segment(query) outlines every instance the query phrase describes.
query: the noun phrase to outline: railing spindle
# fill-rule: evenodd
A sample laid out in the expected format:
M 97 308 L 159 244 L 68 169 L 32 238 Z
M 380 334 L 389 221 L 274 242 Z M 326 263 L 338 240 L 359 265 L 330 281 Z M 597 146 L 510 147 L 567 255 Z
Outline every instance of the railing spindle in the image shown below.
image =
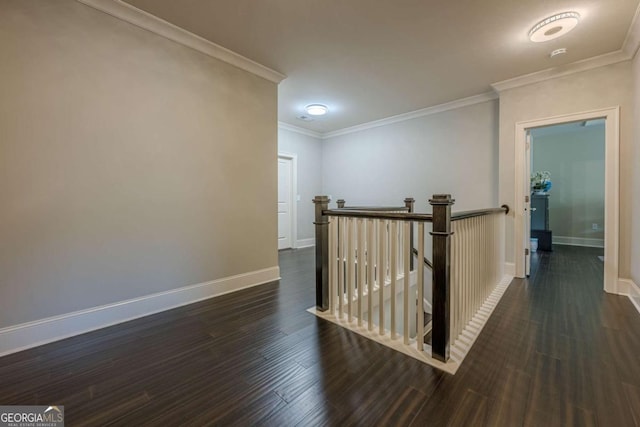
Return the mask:
M 384 291 L 386 279 L 386 254 L 387 232 L 386 221 L 383 220 L 379 221 L 378 244 L 378 255 L 379 259 L 378 264 L 378 275 L 379 297 L 379 334 L 384 336 L 385 332 L 384 297 Z
M 375 227 L 374 220 L 368 218 L 367 223 L 367 255 L 368 277 L 367 283 L 368 287 L 368 330 L 372 331 L 374 326 L 373 317 L 373 303 L 374 295 L 375 273 L 375 247 L 376 249 L 375 240 Z
M 357 309 L 358 317 L 358 326 L 362 326 L 364 314 L 363 313 L 363 303 L 365 280 L 365 263 L 366 265 L 365 256 L 365 223 L 363 219 L 358 219 L 358 257 L 357 261 L 358 273 L 358 281 L 357 285 L 358 303 Z
M 338 224 L 337 218 L 332 218 L 329 222 L 329 275 L 329 310 L 333 315 L 335 312 L 335 307 L 337 300 L 337 274 L 338 263 L 337 250 L 338 238 L 337 229 L 338 231 L 337 222 Z
M 396 325 L 396 297 L 397 271 L 398 266 L 397 262 L 398 242 L 398 232 L 397 221 L 391 221 L 390 228 L 390 277 L 390 320 L 391 338 L 392 340 L 397 338 Z
M 404 246 L 403 250 L 404 254 L 404 266 L 403 288 L 404 286 L 403 295 L 403 341 L 405 345 L 409 345 L 410 335 L 410 331 L 409 324 L 410 320 L 409 313 L 410 312 L 409 307 L 410 277 L 411 259 L 413 256 L 411 244 L 411 231 L 412 223 L 407 221 L 403 225 L 403 232 L 404 238 L 403 242 Z
M 338 316 L 341 320 L 343 318 L 344 310 L 345 284 L 345 250 L 346 244 L 345 233 L 347 218 L 343 217 L 338 217 L 338 227 L 338 238 L 339 240 L 338 247 Z
M 424 259 L 424 246 L 425 242 L 424 227 L 424 223 L 420 222 L 418 225 L 418 259 L 416 291 L 417 306 L 416 311 L 417 315 L 416 334 L 417 349 L 422 351 L 424 347 L 424 311 L 423 307 L 424 293 L 424 266 L 421 261 Z
M 353 315 L 353 300 L 355 288 L 355 277 L 356 273 L 355 268 L 355 253 L 356 249 L 355 244 L 355 218 L 349 218 L 347 225 L 347 239 L 348 249 L 347 276 L 347 309 L 348 321 L 351 322 Z

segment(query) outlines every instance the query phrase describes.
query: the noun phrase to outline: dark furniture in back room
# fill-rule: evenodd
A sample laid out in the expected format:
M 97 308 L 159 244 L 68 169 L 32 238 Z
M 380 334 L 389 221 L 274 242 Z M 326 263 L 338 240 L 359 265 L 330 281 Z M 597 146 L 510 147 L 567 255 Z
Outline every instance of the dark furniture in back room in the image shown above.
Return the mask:
M 547 251 L 552 251 L 552 232 L 549 228 L 549 194 L 531 194 L 531 238 L 538 238 L 538 250 Z

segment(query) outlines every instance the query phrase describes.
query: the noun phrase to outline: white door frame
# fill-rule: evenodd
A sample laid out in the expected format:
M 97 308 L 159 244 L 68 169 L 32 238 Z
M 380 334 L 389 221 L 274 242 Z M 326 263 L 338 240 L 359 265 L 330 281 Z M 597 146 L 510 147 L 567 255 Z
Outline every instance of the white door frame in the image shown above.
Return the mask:
M 293 249 L 297 248 L 297 193 L 298 195 L 297 186 L 297 155 L 295 154 L 283 152 L 278 152 L 278 159 L 282 158 L 283 159 L 291 160 L 292 165 L 291 190 L 291 222 L 291 240 L 292 238 L 291 246 Z
M 524 254 L 527 246 L 524 240 L 525 232 L 525 196 L 530 192 L 530 182 L 529 177 L 525 177 L 526 133 L 527 129 L 564 123 L 605 118 L 605 232 L 604 291 L 611 293 L 618 293 L 619 227 L 619 106 L 615 107 L 521 122 L 515 123 L 515 195 L 514 218 L 514 250 L 516 277 L 524 277 L 525 263 Z

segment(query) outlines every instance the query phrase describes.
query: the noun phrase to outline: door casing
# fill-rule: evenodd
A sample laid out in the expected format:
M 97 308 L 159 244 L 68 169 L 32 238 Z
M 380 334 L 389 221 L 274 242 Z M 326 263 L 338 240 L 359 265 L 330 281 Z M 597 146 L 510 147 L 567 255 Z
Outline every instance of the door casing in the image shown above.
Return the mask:
M 527 222 L 526 217 L 528 207 L 525 201 L 525 196 L 529 194 L 530 188 L 529 176 L 525 174 L 527 170 L 526 140 L 528 129 L 571 122 L 605 118 L 605 232 L 604 291 L 611 293 L 618 293 L 619 241 L 619 106 L 609 108 L 563 115 L 540 119 L 517 122 L 515 126 L 515 192 L 514 215 L 514 245 L 515 277 L 525 277 L 525 250 L 529 245 L 529 241 L 525 242 Z

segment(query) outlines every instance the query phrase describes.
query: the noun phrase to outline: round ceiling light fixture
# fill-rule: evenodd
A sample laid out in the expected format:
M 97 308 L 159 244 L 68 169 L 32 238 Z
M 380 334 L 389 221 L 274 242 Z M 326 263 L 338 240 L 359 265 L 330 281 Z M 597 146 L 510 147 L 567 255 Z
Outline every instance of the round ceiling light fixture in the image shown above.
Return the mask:
M 327 114 L 329 110 L 327 106 L 322 104 L 310 104 L 305 107 L 306 112 L 310 115 L 315 116 L 321 116 Z
M 563 12 L 547 18 L 537 23 L 529 32 L 529 36 L 530 40 L 537 43 L 552 40 L 562 36 L 566 34 L 576 27 L 580 19 L 579 13 L 575 12 Z

